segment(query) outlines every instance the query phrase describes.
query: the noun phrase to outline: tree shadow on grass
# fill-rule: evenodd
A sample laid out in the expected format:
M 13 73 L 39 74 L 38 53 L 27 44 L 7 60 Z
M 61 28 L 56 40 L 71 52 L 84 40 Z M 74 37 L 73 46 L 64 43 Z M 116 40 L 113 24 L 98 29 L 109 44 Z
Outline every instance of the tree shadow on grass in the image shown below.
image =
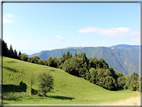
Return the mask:
M 16 72 L 18 72 L 18 70 L 8 67 L 2 67 L 4 68 L 11 71 Z
M 12 100 L 17 101 L 21 101 L 20 97 L 21 99 L 23 96 L 23 94 L 19 93 L 21 94 L 17 94 L 17 92 L 26 92 L 27 86 L 25 83 L 24 84 L 22 80 L 19 85 L 7 84 L 3 85 L 5 84 L 2 84 L 2 92 L 3 94 L 2 99 L 5 100 L 10 100 L 11 101 Z
M 123 90 L 125 89 L 118 87 L 120 88 L 114 89 L 110 90 L 112 91 L 118 91 Z
M 18 96 L 17 98 L 11 97 L 13 98 L 3 98 L 3 100 L 16 101 L 21 101 Z M 4 104 L 6 104 L 5 102 Z
M 64 100 L 69 100 L 76 99 L 74 97 L 70 97 L 62 96 L 48 96 L 46 97 L 52 98 Z
M 34 95 L 38 94 L 38 90 L 36 90 L 32 88 L 31 89 L 31 94 Z
M 8 92 L 26 92 L 27 86 L 25 83 L 24 84 L 22 80 L 20 83 L 20 87 L 19 85 L 7 84 L 3 85 L 5 84 L 2 84 L 2 91 L 3 93 Z
M 8 84 L 6 85 L 2 85 L 2 91 L 3 93 L 8 92 L 25 92 L 19 87 L 21 86 L 16 85 Z

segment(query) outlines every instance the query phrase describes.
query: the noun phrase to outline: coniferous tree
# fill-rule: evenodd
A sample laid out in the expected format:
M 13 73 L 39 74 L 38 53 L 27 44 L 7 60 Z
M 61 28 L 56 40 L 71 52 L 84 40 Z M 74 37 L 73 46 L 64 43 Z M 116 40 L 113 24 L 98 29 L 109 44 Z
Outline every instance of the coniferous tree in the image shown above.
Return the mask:
M 66 54 L 65 59 L 67 60 L 68 59 L 70 55 L 69 50 Z
M 17 52 L 15 48 L 14 53 L 14 58 L 17 58 Z
M 21 50 L 20 52 L 19 50 L 18 59 L 20 59 L 21 54 Z
M 85 61 L 88 66 L 88 60 L 86 56 L 86 53 L 84 51 L 83 55 L 82 59 L 83 57 L 83 63 L 85 63 Z
M 13 49 L 11 44 L 10 47 L 10 51 L 13 55 Z
M 11 44 L 10 46 L 10 57 L 14 57 L 14 54 L 13 49 Z
M 77 52 L 75 52 L 75 57 L 77 57 Z
M 19 57 L 21 55 L 21 51 L 19 51 Z
M 6 44 L 3 40 L 2 42 L 2 55 L 4 56 L 8 56 L 8 52 L 7 43 Z
M 69 57 L 71 60 L 72 56 L 72 52 Z
M 64 52 L 62 57 L 65 59 L 65 55 L 66 56 Z

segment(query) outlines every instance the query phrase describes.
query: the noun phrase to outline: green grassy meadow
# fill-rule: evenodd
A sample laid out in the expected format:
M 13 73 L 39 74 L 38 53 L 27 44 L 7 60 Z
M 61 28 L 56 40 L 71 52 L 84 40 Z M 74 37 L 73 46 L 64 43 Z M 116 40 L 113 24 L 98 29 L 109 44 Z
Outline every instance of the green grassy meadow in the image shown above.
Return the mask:
M 8 86 L 10 88 L 4 89 L 3 90 L 3 104 L 100 104 L 106 102 L 113 102 L 118 100 L 127 99 L 127 98 L 139 96 L 139 92 L 134 92 L 127 90 L 121 90 L 113 91 L 107 90 L 101 87 L 91 83 L 88 81 L 78 77 L 76 77 L 65 72 L 63 70 L 42 65 L 35 64 L 23 61 L 10 58 L 6 57 L 3 57 L 3 68 L 2 66 L 3 72 L 3 77 L 2 75 L 3 83 L 4 86 Z M 31 87 L 29 81 L 30 76 L 32 73 L 37 77 L 39 72 L 43 72 L 44 71 L 49 71 L 52 76 L 53 76 L 54 80 L 54 90 L 50 92 L 47 93 L 47 97 L 38 96 L 37 94 L 33 95 L 30 95 Z M 23 81 L 23 83 L 26 83 L 27 87 L 26 91 L 21 91 L 18 89 L 21 81 Z M 38 91 L 38 88 L 36 82 L 35 83 L 32 87 L 35 91 Z

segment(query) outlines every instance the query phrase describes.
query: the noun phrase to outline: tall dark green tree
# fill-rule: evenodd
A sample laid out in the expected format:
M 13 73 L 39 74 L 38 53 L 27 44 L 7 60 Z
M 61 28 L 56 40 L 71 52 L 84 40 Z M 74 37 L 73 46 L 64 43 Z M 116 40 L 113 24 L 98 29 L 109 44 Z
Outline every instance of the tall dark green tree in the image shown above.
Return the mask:
M 2 56 L 8 56 L 8 50 L 7 43 L 4 41 L 2 41 Z
M 64 52 L 62 57 L 65 59 L 65 55 L 66 56 Z
M 72 56 L 72 52 L 69 57 L 71 60 Z
M 14 57 L 14 54 L 13 49 L 11 44 L 10 46 L 10 57 Z
M 19 55 L 18 56 L 22 55 L 21 54 L 21 51 L 19 51 Z
M 83 59 L 83 63 L 85 63 L 85 61 L 88 65 L 88 60 L 86 56 L 86 53 L 84 52 L 82 57 Z
M 19 60 L 21 56 L 21 51 L 19 51 L 18 58 Z
M 14 58 L 17 58 L 17 52 L 15 48 L 14 53 Z
M 77 52 L 75 52 L 75 57 L 77 57 Z
M 13 53 L 13 49 L 11 44 L 10 47 L 10 52 Z
M 70 55 L 69 50 L 66 54 L 65 59 L 67 60 L 68 59 Z
M 54 65 L 52 57 L 51 57 L 49 58 L 48 59 L 48 66 L 49 66 L 53 67 Z

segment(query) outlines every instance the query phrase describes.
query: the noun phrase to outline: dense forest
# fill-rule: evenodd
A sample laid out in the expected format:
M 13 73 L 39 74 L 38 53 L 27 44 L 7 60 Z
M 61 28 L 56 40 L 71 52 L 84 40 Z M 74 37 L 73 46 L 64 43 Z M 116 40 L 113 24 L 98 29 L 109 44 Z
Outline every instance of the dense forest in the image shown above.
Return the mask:
M 105 62 L 106 61 L 102 58 L 97 59 L 96 57 L 90 58 L 88 59 L 85 52 L 80 54 L 75 53 L 74 57 L 68 50 L 68 52 L 63 54 L 63 56 L 58 58 L 58 59 L 55 57 L 51 58 L 53 57 L 48 58 L 48 60 L 45 59 L 45 60 L 40 59 L 38 56 L 30 57 L 24 53 L 20 53 L 22 52 L 20 50 L 18 54 L 15 48 L 14 51 L 11 44 L 9 49 L 8 50 L 7 43 L 3 41 L 1 41 L 2 43 L 2 56 L 5 56 L 18 59 L 20 60 L 27 61 L 33 63 L 44 65 L 48 66 L 62 69 L 66 72 L 72 75 L 80 77 L 85 79 L 89 81 L 94 84 L 98 85 L 104 88 L 109 90 L 128 89 L 134 91 L 142 91 L 140 90 L 139 89 L 139 80 L 141 80 L 141 78 L 137 73 L 133 72 L 134 73 L 130 76 L 124 76 L 123 73 L 119 72 L 115 72 L 112 67 L 108 67 L 110 66 Z

